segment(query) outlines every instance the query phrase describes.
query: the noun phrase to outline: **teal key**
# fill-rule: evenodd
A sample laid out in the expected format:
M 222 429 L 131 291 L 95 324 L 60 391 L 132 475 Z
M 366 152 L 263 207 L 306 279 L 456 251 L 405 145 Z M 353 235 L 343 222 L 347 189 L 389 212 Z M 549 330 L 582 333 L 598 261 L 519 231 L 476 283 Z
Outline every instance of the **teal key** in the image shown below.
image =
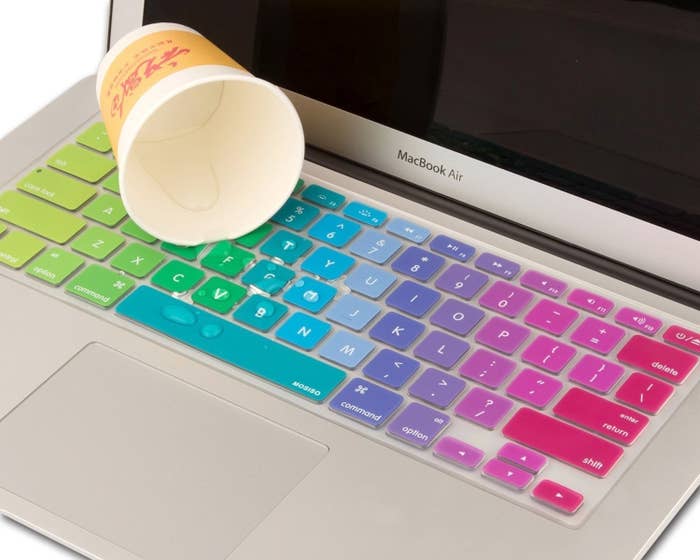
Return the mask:
M 117 314 L 165 335 L 292 392 L 316 402 L 322 402 L 346 379 L 346 374 L 341 370 L 282 344 L 170 296 L 153 288 L 141 285 L 117 307 Z
M 358 224 L 331 214 L 327 214 L 312 226 L 308 233 L 311 238 L 319 240 L 337 248 L 342 248 L 356 236 L 361 231 L 361 226 Z
M 345 216 L 370 226 L 375 227 L 379 227 L 387 220 L 387 213 L 359 202 L 354 201 L 348 204 L 344 210 L 344 214 Z
M 277 330 L 276 335 L 279 339 L 305 350 L 311 350 L 317 346 L 326 335 L 330 332 L 331 328 L 329 324 L 301 312 L 296 312 Z
M 320 214 L 319 208 L 293 198 L 288 200 L 278 212 L 273 216 L 271 220 L 276 223 L 283 225 L 295 231 L 300 231 L 304 229 Z
M 286 306 L 261 295 L 257 294 L 252 296 L 241 305 L 234 313 L 233 317 L 240 322 L 263 332 L 267 332 L 287 313 L 288 309 Z
M 355 259 L 349 256 L 325 247 L 320 247 L 315 251 L 300 265 L 303 271 L 316 275 L 323 279 L 332 281 L 337 279 L 344 275 L 355 264 Z
M 279 292 L 294 278 L 295 274 L 292 270 L 267 260 L 261 260 L 243 275 L 242 282 L 247 285 L 253 286 L 263 292 L 270 295 L 274 295 Z
M 293 264 L 312 248 L 312 243 L 308 240 L 285 230 L 279 230 L 269 239 L 264 243 L 260 249 L 261 253 L 268 256 L 279 259 L 286 264 Z
M 328 209 L 335 210 L 339 208 L 344 204 L 346 197 L 340 194 L 313 183 L 301 194 L 303 199 Z
M 317 313 L 323 309 L 335 296 L 337 292 L 336 288 L 315 279 L 308 277 L 302 277 L 291 286 L 284 295 L 284 301 L 302 308 L 313 313 Z

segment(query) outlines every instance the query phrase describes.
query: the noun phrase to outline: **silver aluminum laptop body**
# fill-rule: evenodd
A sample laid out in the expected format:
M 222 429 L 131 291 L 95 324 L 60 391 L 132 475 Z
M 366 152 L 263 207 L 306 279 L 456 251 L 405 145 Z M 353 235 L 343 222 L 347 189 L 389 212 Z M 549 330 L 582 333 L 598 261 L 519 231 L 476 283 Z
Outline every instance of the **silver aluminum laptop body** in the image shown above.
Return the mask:
M 0 512 L 88 557 L 98 560 L 384 558 L 467 557 L 509 560 L 513 558 L 634 560 L 642 558 L 700 483 L 700 448 L 695 428 L 700 425 L 700 391 L 697 368 L 677 390 L 674 406 L 656 417 L 653 434 L 624 460 L 619 474 L 601 492 L 598 479 L 575 473 L 579 491 L 592 498 L 581 516 L 568 517 L 538 507 L 527 494 L 508 493 L 431 456 L 400 445 L 382 431 L 373 431 L 202 353 L 29 278 L 25 273 L 0 267 L 1 340 L 0 407 Z M 700 242 L 297 95 L 291 94 L 302 115 L 309 142 L 332 153 L 310 149 L 303 180 L 411 217 L 434 232 L 476 241 L 485 247 L 611 295 L 616 300 L 651 308 L 666 320 L 699 330 Z M 0 184 L 4 189 L 98 118 L 92 77 L 79 83 L 0 142 Z M 396 161 L 398 149 L 421 153 L 463 173 L 463 189 Z M 142 22 L 143 1 L 114 0 L 110 36 L 111 43 Z M 616 235 L 592 235 L 590 223 Z M 586 250 L 576 250 L 553 239 L 560 238 Z M 567 218 L 542 221 L 543 207 L 550 216 Z M 552 474 L 564 469 L 550 459 Z M 505 225 L 491 215 L 507 218 Z

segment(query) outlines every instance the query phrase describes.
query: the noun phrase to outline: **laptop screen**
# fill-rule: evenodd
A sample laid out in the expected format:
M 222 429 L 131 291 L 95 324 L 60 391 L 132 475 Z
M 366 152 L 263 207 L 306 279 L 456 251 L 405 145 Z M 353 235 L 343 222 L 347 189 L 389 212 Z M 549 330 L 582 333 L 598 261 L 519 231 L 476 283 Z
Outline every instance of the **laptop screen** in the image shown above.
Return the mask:
M 294 91 L 415 136 L 677 232 L 700 241 L 700 36 L 700 6 L 694 0 L 533 0 L 376 0 L 368 3 L 349 0 L 145 0 L 144 23 L 174 21 L 196 28 L 255 74 Z

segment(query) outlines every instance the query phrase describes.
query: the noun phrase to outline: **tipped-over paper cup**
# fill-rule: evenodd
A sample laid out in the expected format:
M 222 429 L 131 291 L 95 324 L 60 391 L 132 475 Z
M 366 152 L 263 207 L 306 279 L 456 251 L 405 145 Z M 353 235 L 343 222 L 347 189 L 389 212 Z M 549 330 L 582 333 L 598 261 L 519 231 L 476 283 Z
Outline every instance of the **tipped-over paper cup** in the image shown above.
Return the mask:
M 146 231 L 165 241 L 185 245 L 235 238 L 250 232 L 270 218 L 290 196 L 299 177 L 304 155 L 304 142 L 302 126 L 293 105 L 279 88 L 252 75 L 196 31 L 182 25 L 161 23 L 145 26 L 125 36 L 107 53 L 98 70 L 97 91 L 100 106 L 119 167 L 121 193 L 125 207 L 132 219 Z

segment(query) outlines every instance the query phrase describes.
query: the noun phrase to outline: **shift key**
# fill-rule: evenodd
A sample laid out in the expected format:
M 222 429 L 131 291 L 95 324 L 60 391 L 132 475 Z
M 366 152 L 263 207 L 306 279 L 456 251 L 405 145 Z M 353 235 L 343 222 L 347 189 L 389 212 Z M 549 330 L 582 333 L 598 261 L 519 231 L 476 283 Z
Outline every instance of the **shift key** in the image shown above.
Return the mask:
M 96 183 L 102 179 L 116 167 L 116 162 L 112 159 L 105 157 L 85 148 L 71 144 L 63 147 L 50 158 L 48 162 L 49 166 L 89 182 Z
M 34 198 L 15 191 L 0 192 L 0 220 L 10 223 L 59 244 L 64 244 L 76 235 L 85 226 L 85 222 L 80 218 L 66 212 Z

